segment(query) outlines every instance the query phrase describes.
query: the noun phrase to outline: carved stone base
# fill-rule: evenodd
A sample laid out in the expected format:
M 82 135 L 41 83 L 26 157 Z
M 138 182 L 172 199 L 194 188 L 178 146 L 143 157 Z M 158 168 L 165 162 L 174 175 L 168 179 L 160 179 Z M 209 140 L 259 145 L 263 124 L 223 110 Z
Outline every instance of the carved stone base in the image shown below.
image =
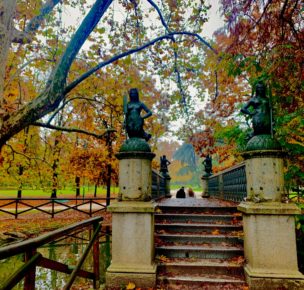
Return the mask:
M 209 198 L 210 196 L 208 190 L 208 177 L 204 177 L 204 176 L 200 179 L 202 179 L 202 197 L 205 198 Z
M 280 289 L 297 290 L 304 289 L 304 282 L 303 275 L 299 272 L 292 275 L 285 274 L 277 275 L 272 275 L 266 276 L 265 274 L 257 273 L 252 272 L 248 266 L 244 266 L 246 281 L 250 289 L 251 290 Z
M 119 287 L 119 289 L 126 289 L 126 286 L 131 282 L 135 284 L 136 288 L 152 288 L 155 286 L 156 282 L 156 266 L 152 269 L 151 273 L 139 272 L 137 274 L 138 268 L 134 268 L 131 272 L 119 272 L 113 268 L 109 267 L 109 268 L 106 274 L 106 286 L 110 288 L 113 287 Z
M 154 159 L 155 154 L 150 152 L 137 152 L 121 152 L 115 155 L 119 160 L 119 195 L 118 199 L 125 201 L 147 201 L 151 200 L 152 182 L 152 173 L 151 164 L 153 157 Z
M 118 202 L 114 203 L 108 207 L 108 211 L 112 212 L 112 261 L 110 266 L 107 270 L 106 277 L 106 287 L 119 287 L 127 285 L 129 282 L 133 282 L 137 287 L 153 288 L 156 281 L 156 267 L 154 261 L 154 217 L 155 205 L 151 202 L 130 202 Z
M 284 204 L 277 202 L 266 202 L 262 203 L 244 202 L 237 207 L 243 214 L 244 242 L 244 249 L 246 261 L 245 272 L 250 289 L 282 289 L 287 283 L 291 287 L 297 287 L 296 285 L 304 285 L 304 276 L 298 270 L 295 231 L 295 224 L 294 215 L 301 212 L 294 204 Z M 288 289 L 304 289 L 304 288 L 285 288 Z

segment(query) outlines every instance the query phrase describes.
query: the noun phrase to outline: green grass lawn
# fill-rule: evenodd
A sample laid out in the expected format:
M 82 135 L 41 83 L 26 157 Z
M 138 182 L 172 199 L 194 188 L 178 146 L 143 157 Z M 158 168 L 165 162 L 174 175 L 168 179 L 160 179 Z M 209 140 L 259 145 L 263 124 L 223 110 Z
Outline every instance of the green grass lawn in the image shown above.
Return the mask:
M 185 187 L 185 191 L 186 190 L 191 187 L 193 191 L 197 192 L 201 192 L 202 190 L 202 188 L 198 186 L 191 186 L 190 184 L 190 186 L 186 184 L 187 185 L 182 185 Z M 177 190 L 181 188 L 183 186 L 181 185 L 170 185 L 170 189 L 173 190 Z
M 43 197 L 47 198 L 51 196 L 51 190 L 33 189 L 25 189 L 23 190 L 22 191 L 22 197 L 25 198 Z M 16 198 L 17 196 L 17 189 L 0 189 L 0 198 Z M 67 188 L 63 189 L 58 189 L 57 192 L 57 197 L 59 198 L 76 195 L 75 189 L 71 188 Z M 80 196 L 83 197 L 90 196 L 94 195 L 94 186 L 89 186 L 91 187 L 85 186 L 87 187 L 81 187 L 80 190 Z M 102 187 L 99 187 L 97 191 L 97 197 L 105 197 L 106 195 L 106 188 Z M 119 191 L 117 187 L 111 187 L 111 194 L 115 194 Z

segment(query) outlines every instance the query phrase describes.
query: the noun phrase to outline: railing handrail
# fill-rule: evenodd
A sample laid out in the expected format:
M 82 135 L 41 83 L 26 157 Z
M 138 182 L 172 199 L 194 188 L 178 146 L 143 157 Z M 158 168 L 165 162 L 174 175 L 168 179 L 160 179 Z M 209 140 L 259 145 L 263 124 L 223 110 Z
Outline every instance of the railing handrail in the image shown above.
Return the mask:
M 0 260 L 19 254 L 26 252 L 30 248 L 37 248 L 45 244 L 55 240 L 60 237 L 68 234 L 78 229 L 85 227 L 90 226 L 95 223 L 102 221 L 104 217 L 95 217 L 90 219 L 73 224 L 53 231 L 34 238 L 11 245 L 6 246 L 0 248 Z
M 223 174 L 239 168 L 240 167 L 244 166 L 245 164 L 244 160 L 243 162 L 239 163 L 224 170 L 216 173 L 208 177 L 211 178 L 216 177 Z
M 13 198 L 0 198 L 0 201 L 9 200 L 28 200 L 39 201 L 50 200 L 63 201 L 61 200 L 68 201 L 73 201 L 78 200 L 76 201 L 83 200 L 105 200 L 109 199 L 112 200 L 116 199 L 114 197 L 110 198 L 104 197 L 88 197 L 68 198 L 70 197 L 62 198 L 35 198 L 25 197 L 17 198 L 11 197 Z
M 163 179 L 165 179 L 159 172 L 154 169 L 152 169 L 153 174 L 157 175 L 158 176 Z

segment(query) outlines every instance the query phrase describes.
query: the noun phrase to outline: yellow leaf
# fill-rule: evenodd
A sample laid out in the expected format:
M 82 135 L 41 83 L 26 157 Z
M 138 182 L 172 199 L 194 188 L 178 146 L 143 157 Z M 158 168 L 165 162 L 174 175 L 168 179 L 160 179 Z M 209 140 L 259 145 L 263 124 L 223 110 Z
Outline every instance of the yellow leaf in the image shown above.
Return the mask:
M 131 290 L 136 288 L 136 286 L 133 282 L 129 282 L 126 288 L 126 289 Z
M 213 230 L 211 234 L 214 235 L 219 235 L 220 233 L 218 229 L 214 230 Z

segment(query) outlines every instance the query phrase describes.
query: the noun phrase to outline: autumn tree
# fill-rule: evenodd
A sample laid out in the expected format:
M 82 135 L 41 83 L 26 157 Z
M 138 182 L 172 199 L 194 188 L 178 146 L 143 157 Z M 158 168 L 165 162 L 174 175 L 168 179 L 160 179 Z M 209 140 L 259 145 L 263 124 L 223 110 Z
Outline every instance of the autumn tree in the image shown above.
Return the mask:
M 1 116 L 0 131 L 0 143 L 1 147 L 13 136 L 23 129 L 36 122 L 59 107 L 61 103 L 66 101 L 76 87 L 100 69 L 127 56 L 145 49 L 159 43 L 169 42 L 172 47 L 173 62 L 171 57 L 167 55 L 167 61 L 172 63 L 183 102 L 185 101 L 181 84 L 181 75 L 177 63 L 184 53 L 178 51 L 178 47 L 185 43 L 185 47 L 189 47 L 189 41 L 196 46 L 203 44 L 213 49 L 199 34 L 208 8 L 202 0 L 188 6 L 193 15 L 186 12 L 187 3 L 170 1 L 163 6 L 163 14 L 156 2 L 148 0 L 145 4 L 150 6 L 145 15 L 138 1 L 124 1 L 96 0 L 92 6 L 84 1 L 62 1 L 58 0 L 32 1 L 3 0 L 0 7 L 1 39 L 2 43 L 0 53 L 1 68 L 0 75 Z M 14 98 L 10 98 L 10 93 L 6 85 L 12 73 L 8 69 L 10 56 L 14 57 L 19 54 L 20 69 L 29 62 L 37 67 L 37 62 L 51 63 L 50 67 L 43 69 L 39 79 L 41 86 L 28 100 L 23 99 L 20 105 L 16 106 Z M 61 11 L 65 6 L 88 7 L 88 12 L 78 28 L 71 27 L 67 29 L 59 25 L 62 16 Z M 85 57 L 85 71 L 79 74 L 73 72 L 73 66 L 81 48 L 87 39 L 92 40 L 96 50 L 96 54 Z M 49 58 L 45 55 L 36 62 L 28 57 L 35 57 L 40 49 L 53 51 L 54 38 L 45 38 L 50 34 L 62 39 L 61 44 L 58 48 Z M 110 10 L 113 5 L 119 5 L 126 10 L 126 20 L 118 24 L 110 17 L 115 9 Z M 151 14 L 159 21 L 160 25 L 150 24 L 153 31 L 158 33 L 151 38 L 148 34 L 143 19 Z M 92 36 L 97 34 L 104 34 L 94 43 Z M 193 31 L 186 31 L 191 26 L 200 28 Z M 47 27 L 47 21 L 51 22 L 55 26 Z M 29 69 L 27 73 L 33 73 L 34 69 Z M 103 130 L 95 134 L 103 134 Z M 113 42 L 110 46 L 108 41 Z M 106 21 L 101 21 L 102 17 Z
M 204 115 L 207 129 L 212 119 L 220 123 L 222 128 L 212 126 L 212 138 L 219 139 L 225 131 L 228 138 L 223 138 L 225 146 L 234 144 L 229 153 L 235 154 L 235 148 L 244 143 L 247 127 L 245 118 L 239 114 L 240 107 L 251 97 L 256 83 L 261 80 L 267 83 L 267 95 L 270 97 L 273 109 L 275 133 L 276 138 L 280 141 L 284 149 L 288 151 L 290 160 L 289 171 L 286 176 L 303 184 L 303 174 L 304 130 L 302 118 L 304 112 L 303 101 L 303 65 L 304 55 L 303 51 L 304 35 L 303 1 L 276 0 L 258 1 L 248 0 L 244 1 L 228 0 L 222 0 L 222 12 L 225 19 L 225 27 L 216 32 L 213 46 L 219 53 L 218 55 L 210 54 L 210 51 L 206 51 L 208 57 L 204 58 L 203 63 L 205 74 L 210 75 L 216 73 L 218 87 L 216 91 L 210 78 L 201 79 L 210 96 Z M 238 131 L 236 125 L 241 129 L 238 136 L 242 140 L 230 139 L 232 133 Z M 233 131 L 231 126 L 235 122 Z

